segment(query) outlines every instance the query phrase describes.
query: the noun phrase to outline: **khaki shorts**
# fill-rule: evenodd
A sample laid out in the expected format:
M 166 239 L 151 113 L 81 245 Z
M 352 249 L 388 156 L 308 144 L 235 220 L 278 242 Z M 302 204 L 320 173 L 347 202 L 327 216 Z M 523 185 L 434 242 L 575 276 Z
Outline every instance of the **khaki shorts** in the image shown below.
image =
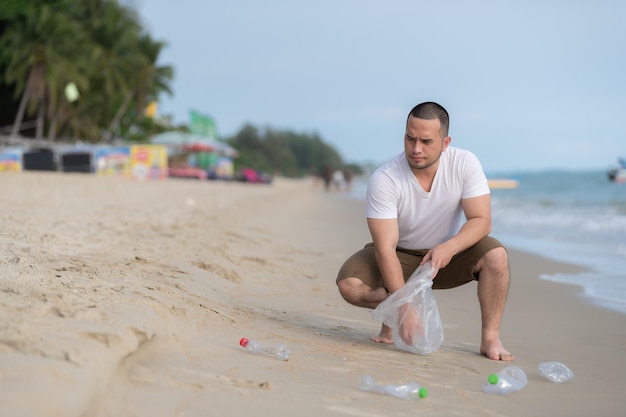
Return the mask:
M 471 247 L 455 255 L 446 267 L 438 271 L 433 283 L 433 289 L 445 289 L 457 287 L 478 279 L 478 274 L 473 274 L 474 267 L 483 256 L 492 249 L 499 247 L 504 247 L 497 239 L 487 236 Z M 368 243 L 365 247 L 347 259 L 339 270 L 336 282 L 348 277 L 355 277 L 361 280 L 372 289 L 384 287 L 384 282 L 376 261 L 373 243 Z M 428 250 L 412 250 L 397 248 L 396 252 L 402 266 L 405 282 L 417 268 Z

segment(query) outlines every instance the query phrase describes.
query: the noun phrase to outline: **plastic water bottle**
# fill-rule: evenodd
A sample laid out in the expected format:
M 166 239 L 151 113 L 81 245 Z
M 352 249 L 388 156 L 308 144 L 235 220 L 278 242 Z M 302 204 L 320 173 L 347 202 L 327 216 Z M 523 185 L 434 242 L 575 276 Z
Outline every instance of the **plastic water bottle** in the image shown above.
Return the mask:
M 411 382 L 405 385 L 382 385 L 375 382 L 369 375 L 365 375 L 361 380 L 360 385 L 360 389 L 364 391 L 370 391 L 385 394 L 404 399 L 411 399 L 424 398 L 427 396 L 428 392 L 427 388 L 421 386 L 415 382 Z
M 290 353 L 286 346 L 281 344 L 274 346 L 263 346 L 253 340 L 246 338 L 241 338 L 239 343 L 245 350 L 251 353 L 271 355 L 276 357 L 282 360 L 288 360 L 289 353 Z
M 539 364 L 538 369 L 539 372 L 542 376 L 555 383 L 563 383 L 571 381 L 574 377 L 573 373 L 567 366 L 562 363 L 558 362 L 547 362 Z
M 520 368 L 516 366 L 508 366 L 496 374 L 490 374 L 487 381 L 486 380 L 483 386 L 483 391 L 487 393 L 498 394 L 507 394 L 518 391 L 525 387 L 527 384 L 527 377 L 524 371 Z

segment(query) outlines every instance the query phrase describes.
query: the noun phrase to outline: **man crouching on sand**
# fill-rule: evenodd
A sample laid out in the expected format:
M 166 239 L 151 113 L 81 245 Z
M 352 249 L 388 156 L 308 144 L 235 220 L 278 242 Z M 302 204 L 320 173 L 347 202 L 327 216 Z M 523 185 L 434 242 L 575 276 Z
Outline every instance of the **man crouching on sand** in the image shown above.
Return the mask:
M 490 192 L 486 177 L 479 161 L 472 152 L 449 146 L 452 138 L 448 135 L 449 116 L 446 110 L 437 103 L 425 102 L 414 107 L 407 116 L 404 151 L 381 166 L 372 175 L 368 184 L 366 203 L 367 222 L 373 242 L 351 256 L 340 269 L 337 279 L 338 290 L 346 301 L 357 306 L 374 309 L 392 293 L 401 288 L 417 267 L 429 261 L 436 271 L 432 289 L 448 289 L 476 280 L 482 320 L 480 353 L 493 360 L 512 361 L 514 356 L 502 346 L 499 332 L 509 286 L 509 269 L 507 252 L 501 243 L 489 235 L 491 228 Z M 393 343 L 392 329 L 383 324 L 379 335 L 371 339 L 380 343 Z M 402 335 L 403 341 L 410 343 L 410 335 Z

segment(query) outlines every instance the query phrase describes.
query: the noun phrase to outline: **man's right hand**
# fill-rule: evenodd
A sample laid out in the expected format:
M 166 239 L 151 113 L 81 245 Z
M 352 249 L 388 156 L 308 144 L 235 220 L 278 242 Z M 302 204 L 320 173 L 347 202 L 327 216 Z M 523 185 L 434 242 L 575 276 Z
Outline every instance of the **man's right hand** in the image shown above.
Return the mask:
M 412 346 L 417 334 L 424 336 L 424 327 L 423 329 L 421 318 L 415 309 L 411 305 L 407 303 L 400 308 L 400 313 L 399 317 L 400 321 L 398 331 L 399 331 L 399 335 L 406 345 Z

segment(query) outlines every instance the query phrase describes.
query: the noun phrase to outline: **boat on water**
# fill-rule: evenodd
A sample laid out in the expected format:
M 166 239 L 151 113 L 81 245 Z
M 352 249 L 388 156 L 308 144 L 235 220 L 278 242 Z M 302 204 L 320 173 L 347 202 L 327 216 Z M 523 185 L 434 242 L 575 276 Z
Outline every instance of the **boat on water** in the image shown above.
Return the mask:
M 610 181 L 618 183 L 626 183 L 626 158 L 619 158 L 618 160 L 619 164 L 618 168 L 609 169 L 608 173 L 608 177 Z
M 519 187 L 519 183 L 517 180 L 513 179 L 508 179 L 504 178 L 506 179 L 488 179 L 488 184 L 491 190 L 492 189 L 514 189 Z

